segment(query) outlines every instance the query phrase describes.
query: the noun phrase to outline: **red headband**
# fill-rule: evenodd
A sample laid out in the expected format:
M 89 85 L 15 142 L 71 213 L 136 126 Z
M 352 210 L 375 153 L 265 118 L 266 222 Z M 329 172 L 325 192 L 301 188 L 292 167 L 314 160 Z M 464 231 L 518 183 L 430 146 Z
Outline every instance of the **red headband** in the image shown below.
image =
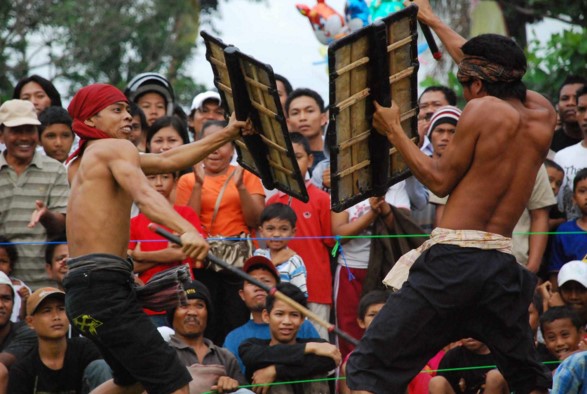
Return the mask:
M 72 130 L 80 137 L 79 148 L 68 158 L 67 163 L 83 153 L 84 146 L 89 140 L 105 138 L 111 138 L 111 136 L 99 129 L 86 125 L 84 121 L 95 115 L 102 110 L 110 105 L 120 102 L 128 102 L 126 96 L 118 89 L 112 85 L 104 84 L 93 84 L 80 89 L 74 96 L 68 108 L 69 113 L 73 119 Z

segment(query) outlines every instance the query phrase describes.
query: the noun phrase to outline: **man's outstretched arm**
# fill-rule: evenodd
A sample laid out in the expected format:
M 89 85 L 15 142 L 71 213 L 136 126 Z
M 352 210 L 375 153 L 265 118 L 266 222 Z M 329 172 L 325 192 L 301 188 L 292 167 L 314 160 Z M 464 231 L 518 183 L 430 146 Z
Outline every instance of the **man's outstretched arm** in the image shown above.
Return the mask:
M 488 105 L 474 101 L 468 104 L 459 121 L 455 135 L 442 157 L 429 157 L 420 150 L 407 136 L 401 126 L 399 107 L 394 102 L 390 108 L 383 107 L 375 103 L 376 110 L 374 115 L 373 126 L 389 140 L 399 151 L 414 175 L 432 192 L 438 196 L 443 197 L 450 193 L 468 169 L 472 161 L 479 132 L 479 127 L 477 118 L 482 105 Z M 498 127 L 496 124 L 490 127 Z
M 237 121 L 233 114 L 227 127 L 200 140 L 187 144 L 178 147 L 159 154 L 144 154 L 140 155 L 140 166 L 145 174 L 150 175 L 155 174 L 176 172 L 192 166 L 201 161 L 214 151 L 228 142 L 232 141 L 238 136 L 241 131 L 245 134 L 252 132 L 251 127 L 249 122 Z

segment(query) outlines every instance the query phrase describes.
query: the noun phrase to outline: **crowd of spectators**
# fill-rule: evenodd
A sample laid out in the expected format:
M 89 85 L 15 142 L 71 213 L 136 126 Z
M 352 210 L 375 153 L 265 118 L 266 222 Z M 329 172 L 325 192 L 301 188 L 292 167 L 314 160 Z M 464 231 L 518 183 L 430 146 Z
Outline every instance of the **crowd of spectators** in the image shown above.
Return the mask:
M 241 269 L 253 278 L 290 296 L 325 320 L 359 340 L 387 297 L 380 281 L 384 278 L 370 270 L 380 256 L 372 235 L 400 234 L 397 223 L 411 222 L 422 237 L 438 226 L 446 200 L 433 195 L 414 177 L 393 185 L 384 196 L 370 198 L 336 214 L 330 208 L 330 153 L 324 137 L 328 116 L 323 99 L 310 88 L 293 89 L 286 77 L 278 76 L 277 87 L 289 129 L 295 157 L 310 198 L 306 203 L 280 192 L 265 189 L 259 179 L 236 163 L 235 147 L 230 143 L 220 147 L 195 166 L 176 173 L 148 176 L 151 186 L 164 196 L 173 208 L 210 239 L 225 237 L 252 245 Z M 62 281 L 67 272 L 68 248 L 64 233 L 69 188 L 65 161 L 77 147 L 72 121 L 51 81 L 34 74 L 17 82 L 13 98 L 0 106 L 0 369 L 0 393 L 87 392 L 111 376 L 97 349 L 71 328 L 64 312 Z M 348 392 L 344 384 L 333 384 L 319 378 L 335 375 L 344 383 L 344 362 L 354 347 L 259 287 L 205 261 L 192 261 L 181 249 L 148 230 L 149 220 L 136 208 L 133 214 L 128 252 L 133 261 L 137 283 L 146 283 L 157 273 L 179 265 L 188 265 L 193 279 L 186 288 L 188 305 L 164 313 L 144 309 L 194 378 L 190 391 L 251 392 L 243 386 L 298 380 L 318 379 L 298 385 L 273 385 L 270 392 Z M 586 358 L 573 353 L 586 349 L 585 329 L 587 324 L 587 81 L 579 76 L 568 76 L 554 101 L 560 118 L 548 158 L 534 183 L 529 203 L 515 230 L 514 253 L 519 263 L 540 277 L 535 300 L 529 307 L 530 322 L 535 330 L 537 350 L 544 361 L 567 361 L 558 369 L 567 375 Z M 196 95 L 187 115 L 176 102 L 170 81 L 157 73 L 142 73 L 131 80 L 125 92 L 131 105 L 132 127 L 131 140 L 140 152 L 160 153 L 221 130 L 227 125 L 220 95 L 212 90 Z M 482 388 L 487 393 L 509 392 L 505 380 L 496 369 L 473 369 L 494 363 L 489 347 L 474 338 L 465 338 L 444 348 L 426 367 L 433 372 L 412 382 L 409 393 L 475 393 Z M 445 86 L 431 86 L 420 95 L 418 125 L 420 150 L 440 157 L 454 135 L 460 114 L 455 93 Z M 462 368 L 465 372 L 435 373 L 437 368 Z M 267 392 L 269 386 L 254 386 L 253 392 Z M 555 380 L 555 386 L 572 383 Z

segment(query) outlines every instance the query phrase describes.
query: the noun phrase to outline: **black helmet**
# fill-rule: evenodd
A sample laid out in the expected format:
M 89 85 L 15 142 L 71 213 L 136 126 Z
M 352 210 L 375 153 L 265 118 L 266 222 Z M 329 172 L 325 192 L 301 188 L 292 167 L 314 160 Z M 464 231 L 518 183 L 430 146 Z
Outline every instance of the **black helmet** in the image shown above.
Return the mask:
M 161 94 L 165 99 L 167 106 L 167 115 L 169 116 L 173 115 L 174 105 L 174 94 L 172 86 L 167 79 L 160 74 L 151 72 L 137 74 L 129 83 L 126 88 L 124 93 L 130 101 L 135 102 L 140 95 L 150 92 L 155 92 Z

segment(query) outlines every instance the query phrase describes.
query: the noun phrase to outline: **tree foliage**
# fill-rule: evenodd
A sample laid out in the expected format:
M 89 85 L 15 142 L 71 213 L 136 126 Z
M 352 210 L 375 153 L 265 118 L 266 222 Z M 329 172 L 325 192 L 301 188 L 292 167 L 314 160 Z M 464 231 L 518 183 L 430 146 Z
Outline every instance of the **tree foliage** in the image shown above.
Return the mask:
M 201 17 L 214 12 L 218 5 L 218 0 L 180 0 L 176 1 L 160 0 L 103 0 L 99 1 L 79 0 L 12 0 L 0 2 L 0 97 L 5 99 L 11 96 L 12 86 L 22 77 L 48 68 L 51 79 L 67 86 L 69 95 L 83 85 L 94 82 L 108 82 L 123 88 L 134 75 L 148 71 L 158 72 L 168 77 L 173 85 L 177 84 L 179 88 L 177 92 L 180 99 L 189 100 L 198 86 L 187 74 L 185 68 L 194 51 Z
M 524 81 L 530 88 L 546 95 L 556 101 L 556 96 L 559 88 L 566 76 L 572 74 L 587 77 L 587 29 L 579 29 L 575 30 L 568 30 L 552 35 L 547 43 L 541 43 L 536 40 L 531 42 L 527 50 L 528 70 L 525 76 Z

